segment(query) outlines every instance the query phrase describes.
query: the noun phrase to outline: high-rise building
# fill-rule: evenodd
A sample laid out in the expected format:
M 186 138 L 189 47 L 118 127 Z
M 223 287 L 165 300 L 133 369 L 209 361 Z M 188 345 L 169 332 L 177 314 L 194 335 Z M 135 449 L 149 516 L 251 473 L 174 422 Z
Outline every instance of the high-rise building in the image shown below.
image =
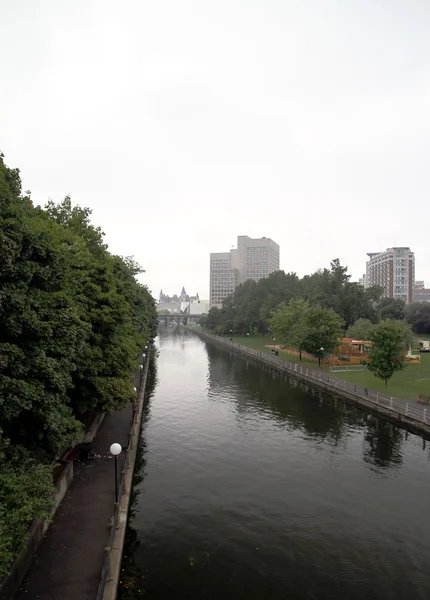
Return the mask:
M 235 290 L 236 286 L 250 279 L 257 281 L 275 271 L 279 270 L 279 245 L 269 238 L 261 238 L 253 239 L 246 236 L 238 236 L 237 248 L 232 249 L 228 252 L 210 254 L 210 307 L 221 307 L 223 300 L 232 294 Z
M 369 259 L 366 264 L 366 274 L 365 283 L 366 287 L 379 286 L 383 288 L 383 297 L 397 298 L 409 303 L 413 301 L 415 278 L 415 259 L 414 254 L 409 247 L 394 247 L 378 253 L 368 253 Z

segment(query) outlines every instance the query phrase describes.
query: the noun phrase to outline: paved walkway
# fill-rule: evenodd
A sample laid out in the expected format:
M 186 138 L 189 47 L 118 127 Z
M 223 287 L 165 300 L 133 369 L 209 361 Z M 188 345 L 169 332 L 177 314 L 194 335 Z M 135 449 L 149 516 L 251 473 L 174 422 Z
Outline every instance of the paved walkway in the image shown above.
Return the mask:
M 94 452 L 102 457 L 80 463 L 76 462 L 74 480 L 67 494 L 57 512 L 15 600 L 95 600 L 104 560 L 104 550 L 108 543 L 110 528 L 110 522 L 114 509 L 114 463 L 108 451 L 111 444 L 116 441 L 126 448 L 133 417 L 133 409 L 130 403 L 125 409 L 113 413 L 105 419 L 94 442 Z M 118 465 L 119 479 L 125 456 L 123 451 Z

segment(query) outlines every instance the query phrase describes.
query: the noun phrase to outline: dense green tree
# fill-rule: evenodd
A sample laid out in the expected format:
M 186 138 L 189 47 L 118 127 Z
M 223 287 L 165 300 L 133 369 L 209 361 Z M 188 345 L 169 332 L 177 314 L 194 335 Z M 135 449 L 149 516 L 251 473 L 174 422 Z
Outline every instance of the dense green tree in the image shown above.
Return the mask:
M 387 386 L 388 381 L 396 371 L 404 369 L 406 365 L 405 357 L 408 344 L 405 338 L 405 328 L 403 323 L 389 320 L 385 320 L 375 326 L 371 337 L 372 345 L 368 352 L 370 361 L 368 368 L 374 375 L 385 382 L 385 386 Z
M 2 325 L 0 332 L 0 577 L 4 575 L 27 532 L 29 523 L 48 508 L 52 482 L 52 462 L 71 441 L 78 438 L 81 432 L 81 415 L 91 410 L 109 412 L 135 397 L 133 379 L 142 346 L 155 335 L 157 324 L 155 303 L 148 290 L 136 280 L 141 270 L 133 258 L 110 255 L 104 242 L 101 230 L 90 223 L 90 210 L 72 207 L 70 197 L 58 205 L 50 203 L 46 210 L 33 206 L 30 198 L 22 194 L 19 170 L 7 168 L 0 154 L 0 321 Z
M 403 320 L 405 315 L 405 310 L 406 304 L 403 300 L 399 299 L 391 298 L 384 298 L 380 300 L 378 305 L 379 315 L 381 320 L 385 320 L 389 319 L 396 320 Z
M 430 303 L 426 302 L 414 302 L 409 304 L 405 308 L 405 318 L 412 327 L 414 332 L 418 334 L 430 334 Z
M 301 361 L 304 342 L 306 335 L 305 319 L 307 313 L 310 309 L 309 302 L 302 299 L 292 299 L 287 306 L 285 303 L 279 305 L 272 315 L 270 322 L 271 331 L 279 342 L 283 345 L 287 347 L 296 349 L 299 353 Z
M 0 207 L 1 255 L 6 257 L 0 264 L 0 319 L 2 326 L 0 337 L 0 401 L 0 426 L 4 436 L 12 445 L 21 444 L 38 452 L 56 452 L 77 435 L 81 425 L 73 416 L 67 392 L 72 385 L 71 373 L 76 367 L 77 358 L 82 351 L 89 334 L 89 325 L 82 320 L 76 305 L 67 293 L 65 282 L 66 260 L 63 250 L 69 236 L 62 228 L 39 215 L 28 198 L 20 196 L 20 187 L 7 186 L 8 170 L 2 163 L 0 172 L 3 176 Z
M 34 519 L 47 516 L 52 500 L 53 485 L 52 480 L 52 468 L 50 464 L 41 464 L 22 451 L 15 453 L 14 457 L 6 462 L 0 464 L 0 582 L 8 574 L 9 568 L 21 546 L 27 538 L 29 527 Z
M 69 294 L 76 301 L 83 319 L 89 324 L 90 332 L 87 342 L 77 358 L 77 366 L 72 375 L 73 384 L 69 392 L 73 408 L 79 413 L 100 409 L 108 412 L 123 405 L 133 397 L 133 372 L 137 367 L 138 352 L 144 340 L 151 336 L 150 326 L 157 317 L 148 291 L 137 283 L 135 278 L 142 270 L 133 260 L 110 255 L 103 241 L 102 233 L 89 222 L 90 210 L 71 206 L 70 197 L 66 199 L 57 206 L 50 203 L 47 208 L 49 217 L 74 234 L 74 243 L 69 248 Z
M 317 306 L 312 306 L 305 314 L 303 321 L 304 336 L 302 342 L 302 350 L 318 358 L 319 365 L 323 357 L 333 352 L 338 343 L 339 337 L 341 334 L 343 323 L 341 318 L 334 310 Z
M 299 353 L 306 352 L 311 354 L 318 358 L 319 364 L 322 357 L 332 352 L 337 344 L 343 323 L 340 317 L 333 310 L 317 306 L 311 306 L 308 301 L 298 299 L 290 301 L 289 305 L 281 304 L 273 314 L 271 321 L 271 328 L 276 336 L 284 345 L 295 348 Z
M 358 284 L 349 282 L 350 277 L 347 273 L 347 268 L 341 265 L 339 259 L 335 259 L 329 268 L 301 278 L 294 273 L 276 272 L 256 282 L 250 279 L 237 287 L 234 293 L 224 301 L 223 307 L 212 313 L 207 326 L 214 330 L 218 325 L 225 334 L 231 331 L 241 334 L 256 331 L 265 334 L 270 332 L 272 316 L 280 304 L 288 305 L 292 299 L 301 298 L 308 301 L 311 306 L 315 305 L 334 310 L 342 319 L 347 328 L 359 319 L 364 318 L 376 323 L 378 318 L 376 307 L 383 291 L 379 288 L 365 288 Z
M 358 340 L 370 340 L 370 337 L 373 330 L 374 324 L 368 319 L 360 318 L 352 325 L 347 329 L 346 333 L 346 337 Z
M 377 321 L 377 313 L 375 309 L 375 301 L 379 299 L 382 291 L 378 288 L 365 288 L 359 284 L 350 282 L 350 277 L 347 273 L 347 268 L 341 265 L 339 259 L 331 261 L 331 268 L 322 270 L 303 278 L 302 283 L 304 297 L 309 300 L 311 304 L 316 304 L 334 310 L 343 320 L 346 328 L 353 324 L 358 318 L 367 318 L 373 322 Z

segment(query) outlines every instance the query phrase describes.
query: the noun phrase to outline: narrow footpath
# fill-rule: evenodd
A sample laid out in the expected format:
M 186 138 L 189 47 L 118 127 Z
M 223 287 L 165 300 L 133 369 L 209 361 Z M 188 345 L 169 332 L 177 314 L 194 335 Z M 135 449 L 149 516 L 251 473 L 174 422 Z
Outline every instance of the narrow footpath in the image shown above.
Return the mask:
M 93 449 L 96 455 L 96 459 L 75 463 L 75 473 L 73 482 L 57 512 L 17 595 L 14 600 L 95 600 L 104 560 L 104 551 L 109 539 L 110 523 L 114 510 L 114 462 L 109 453 L 110 445 L 115 442 L 126 448 L 133 417 L 133 405 L 129 404 L 125 409 L 113 413 L 105 419 L 94 441 Z M 125 458 L 124 450 L 119 457 L 118 469 L 119 481 Z

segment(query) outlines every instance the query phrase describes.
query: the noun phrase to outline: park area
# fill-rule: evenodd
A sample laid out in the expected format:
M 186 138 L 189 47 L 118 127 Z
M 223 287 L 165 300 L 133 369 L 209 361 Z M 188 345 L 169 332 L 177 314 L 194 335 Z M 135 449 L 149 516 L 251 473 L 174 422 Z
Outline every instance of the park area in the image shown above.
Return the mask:
M 387 393 L 398 398 L 411 399 L 418 399 L 420 394 L 430 396 L 430 353 L 420 353 L 421 360 L 419 364 L 410 364 L 402 371 L 395 373 L 388 383 L 387 389 L 383 382 L 367 370 L 353 371 L 337 371 L 333 373 L 334 377 L 352 382 L 368 388 Z M 270 353 L 273 347 L 269 336 L 233 336 L 233 341 L 239 344 L 264 352 Z M 278 356 L 292 362 L 300 362 L 298 357 L 280 350 Z M 315 369 L 318 367 L 317 363 L 308 360 L 304 360 L 300 363 Z M 419 339 L 430 339 L 430 335 L 421 335 Z M 324 365 L 323 370 L 330 373 L 330 368 Z M 414 354 L 419 343 L 416 339 L 416 348 L 413 349 Z

